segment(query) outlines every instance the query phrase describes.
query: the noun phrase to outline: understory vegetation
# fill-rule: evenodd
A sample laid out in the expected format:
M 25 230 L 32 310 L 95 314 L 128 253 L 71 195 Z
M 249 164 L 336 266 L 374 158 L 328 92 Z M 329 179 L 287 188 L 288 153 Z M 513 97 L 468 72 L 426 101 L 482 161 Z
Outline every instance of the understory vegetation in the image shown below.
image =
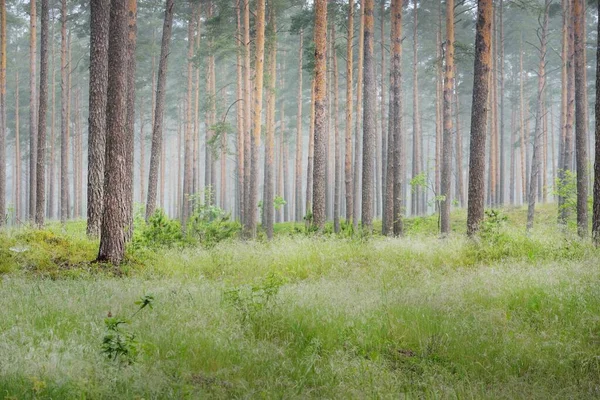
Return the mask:
M 506 209 L 488 213 L 481 235 L 472 241 L 463 236 L 465 215 L 460 211 L 453 215 L 455 234 L 443 239 L 437 237 L 437 217 L 406 219 L 406 238 L 367 237 L 351 232 L 314 236 L 300 223 L 277 224 L 275 240 L 239 241 L 237 228 L 222 214 L 198 219 L 199 234 L 183 237 L 177 224 L 158 212 L 148 225 L 139 225 L 122 268 L 90 262 L 95 258 L 98 243 L 86 238 L 84 222 L 53 225 L 42 231 L 25 228 L 3 232 L 0 247 L 0 398 L 78 399 L 83 398 L 401 398 L 598 398 L 600 394 L 600 253 L 589 242 L 578 239 L 572 226 L 557 229 L 555 206 L 543 206 L 534 229 L 528 234 L 523 230 L 525 209 Z

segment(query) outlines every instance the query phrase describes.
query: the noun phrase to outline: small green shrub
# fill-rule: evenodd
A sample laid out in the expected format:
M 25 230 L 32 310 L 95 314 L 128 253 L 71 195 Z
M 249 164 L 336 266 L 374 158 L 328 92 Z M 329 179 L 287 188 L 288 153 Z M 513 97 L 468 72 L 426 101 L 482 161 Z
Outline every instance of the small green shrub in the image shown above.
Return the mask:
M 238 237 L 241 230 L 241 226 L 239 222 L 231 219 L 231 215 L 222 209 L 213 205 L 199 202 L 200 197 L 191 200 L 194 202 L 193 213 L 187 226 L 188 232 L 188 237 L 192 240 L 197 240 L 205 247 L 209 248 L 213 247 L 218 243 L 228 239 Z
M 130 323 L 131 319 L 137 315 L 142 310 L 147 307 L 152 309 L 154 300 L 153 295 L 145 295 L 134 303 L 139 307 L 128 320 L 117 316 L 113 317 L 110 312 L 105 321 L 106 332 L 102 340 L 101 351 L 109 360 L 115 361 L 119 360 L 128 364 L 133 364 L 136 360 L 139 350 L 139 345 L 134 334 L 125 330 L 123 326 Z
M 184 241 L 184 237 L 182 233 L 180 222 L 178 220 L 170 219 L 161 209 L 157 209 L 155 213 L 150 217 L 147 223 L 139 227 L 134 235 L 133 243 L 134 247 L 171 247 L 180 244 Z

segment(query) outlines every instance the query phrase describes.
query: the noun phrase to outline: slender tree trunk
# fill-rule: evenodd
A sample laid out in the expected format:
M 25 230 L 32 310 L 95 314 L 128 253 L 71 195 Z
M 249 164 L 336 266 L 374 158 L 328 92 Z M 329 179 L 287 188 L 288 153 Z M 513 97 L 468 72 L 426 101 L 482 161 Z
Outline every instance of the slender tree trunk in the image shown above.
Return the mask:
M 237 140 L 236 145 L 237 155 L 236 174 L 237 172 L 236 181 L 237 186 L 236 195 L 236 211 L 239 220 L 243 223 L 244 219 L 244 147 L 246 124 L 244 117 L 244 92 L 243 69 L 243 53 L 244 49 L 243 42 L 241 8 L 241 0 L 236 0 L 237 32 L 236 30 L 237 40 L 236 46 L 237 50 L 236 56 L 237 60 L 236 68 L 237 76 L 236 88 L 237 102 L 236 106 L 237 114 Z M 300 68 L 302 68 L 302 62 L 300 62 Z
M 6 67 L 7 61 L 6 46 L 7 42 L 6 15 L 7 14 L 5 0 L 0 0 L 0 33 L 1 37 L 0 48 L 0 227 L 4 226 L 6 219 Z M 12 179 L 18 179 L 17 176 Z M 17 89 L 18 92 L 18 84 Z
M 394 157 L 395 145 L 394 141 L 395 135 L 395 115 L 394 111 L 396 106 L 395 97 L 395 83 L 394 52 L 397 18 L 396 20 L 397 13 L 396 9 L 399 3 L 397 0 L 392 0 L 391 5 L 390 41 L 392 53 L 390 63 L 390 85 L 388 111 L 387 153 L 386 158 L 386 180 L 384 198 L 384 210 L 382 222 L 382 234 L 387 236 L 392 235 L 393 231 L 394 207 L 394 197 L 395 175 L 394 171 L 395 163 Z
M 504 57 L 505 52 L 504 47 L 504 20 L 503 16 L 504 8 L 503 0 L 499 0 L 498 9 L 499 7 L 499 40 L 497 40 L 497 46 L 499 53 L 498 61 L 499 65 L 498 69 L 499 77 L 499 87 L 500 91 L 499 95 L 500 99 L 500 110 L 499 149 L 499 156 L 500 160 L 499 165 L 498 203 L 502 206 L 505 202 L 505 175 L 506 171 L 505 160 L 505 113 L 504 92 L 505 88 L 504 65 Z
M 452 170 L 452 149 L 454 141 L 453 135 L 452 110 L 452 104 L 454 81 L 454 0 L 446 0 L 446 45 L 445 58 L 444 91 L 443 124 L 444 128 L 442 152 L 441 191 L 442 200 L 440 201 L 441 213 L 441 232 L 443 236 L 450 233 L 451 188 Z
M 145 143 L 146 139 L 145 132 L 144 107 L 144 103 L 142 99 L 139 111 L 139 144 L 140 148 L 139 171 L 139 202 L 142 203 L 145 198 L 145 159 L 146 147 Z
M 36 180 L 37 170 L 36 166 L 37 156 L 37 113 L 36 101 L 37 97 L 36 88 L 36 73 L 37 51 L 37 19 L 36 0 L 30 0 L 30 61 L 30 99 L 29 104 L 30 110 L 29 114 L 30 134 L 29 187 L 29 219 L 33 221 L 35 216 L 36 198 Z M 2 133 L 0 140 L 4 140 L 5 135 Z M 5 163 L 0 159 L 0 162 L 4 167 Z M 3 205 L 0 208 L 6 203 L 0 200 Z M 5 215 L 4 211 L 1 215 Z
M 383 221 L 385 210 L 383 204 L 383 198 L 385 195 L 386 175 L 387 163 L 386 165 L 387 151 L 387 141 L 386 100 L 386 74 L 388 71 L 385 66 L 386 64 L 385 52 L 386 54 L 385 41 L 385 9 L 386 1 L 382 0 L 380 10 L 380 45 L 381 59 L 380 114 L 380 140 L 378 137 L 378 144 L 380 147 L 380 157 L 377 157 L 378 168 L 377 172 L 379 178 L 377 194 L 377 216 L 381 215 Z
M 244 213 L 244 227 L 249 226 L 250 220 L 250 214 L 253 213 L 255 219 L 256 209 L 251 207 L 250 197 L 251 177 L 251 166 L 252 162 L 251 155 L 252 146 L 251 139 L 252 135 L 251 131 L 253 123 L 251 112 L 252 108 L 251 101 L 252 91 L 250 79 L 251 72 L 250 53 L 250 0 L 244 0 L 244 12 L 243 17 L 244 21 L 243 25 L 244 29 L 243 37 L 244 55 L 244 119 L 245 123 L 244 134 L 244 184 L 243 191 L 244 197 L 243 201 Z
M 275 13 L 275 9 L 270 9 L 269 16 L 268 36 L 269 38 L 268 46 L 267 75 L 267 111 L 265 150 L 265 166 L 263 210 L 266 234 L 268 239 L 273 239 L 274 211 L 274 170 L 275 136 L 276 80 L 277 74 L 276 53 L 277 43 L 276 38 Z
M 255 44 L 255 76 L 253 100 L 254 102 L 254 111 L 253 130 L 251 138 L 251 177 L 249 199 L 249 213 L 246 226 L 246 231 L 252 238 L 256 237 L 257 224 L 256 221 L 256 212 L 258 205 L 259 158 L 259 154 L 261 135 L 261 131 L 263 92 L 264 49 L 265 37 L 265 0 L 257 0 L 256 9 L 255 29 L 256 33 Z
M 393 229 L 394 235 L 399 236 L 403 234 L 403 223 L 402 216 L 404 204 L 403 188 L 404 184 L 404 175 L 403 162 L 402 158 L 404 153 L 403 144 L 404 146 L 402 111 L 402 92 L 401 88 L 402 78 L 401 74 L 402 68 L 402 18 L 403 4 L 402 0 L 395 0 L 393 32 L 392 43 L 392 71 L 393 77 L 392 81 L 393 99 L 393 140 L 389 140 L 388 146 L 393 142 L 393 171 L 394 175 L 393 200 Z
M 438 5 L 438 19 L 439 17 L 438 28 L 436 38 L 436 71 L 435 75 L 436 83 L 436 95 L 435 99 L 436 113 L 436 136 L 435 159 L 435 175 L 434 190 L 435 196 L 439 196 L 441 189 L 441 174 L 442 150 L 441 150 L 443 138 L 443 72 L 442 68 L 443 64 L 442 22 L 442 2 L 440 1 Z M 436 200 L 435 205 L 436 212 L 438 209 L 438 203 Z
M 55 55 L 55 41 L 54 28 L 55 24 L 54 11 L 52 12 L 51 49 L 51 64 L 52 68 L 51 77 L 52 81 L 51 106 L 51 123 L 50 154 L 50 158 L 48 180 L 49 189 L 48 192 L 48 207 L 47 214 L 50 219 L 54 219 L 56 217 L 55 208 L 55 192 L 56 163 L 55 165 L 56 157 L 55 153 L 56 137 L 55 127 L 56 105 L 56 78 Z M 88 153 L 90 152 L 90 148 L 88 144 Z M 88 164 L 88 170 L 89 168 L 89 162 Z
M 15 86 L 16 84 L 15 93 L 15 165 L 14 182 L 15 180 L 14 191 L 15 217 L 17 223 L 19 223 L 22 217 L 21 212 L 21 203 L 22 199 L 21 194 L 21 181 L 22 177 L 21 164 L 20 133 L 20 87 L 18 67 L 15 70 Z M 5 13 L 5 7 L 2 7 L 0 12 Z M 5 6 L 4 0 L 0 4 Z M 0 164 L 0 169 L 1 169 L 4 164 Z
M 69 122 L 68 115 L 69 89 L 68 72 L 67 47 L 67 31 L 66 27 L 67 15 L 67 9 L 66 0 L 62 0 L 61 13 L 61 105 L 61 180 L 60 184 L 61 198 L 60 219 L 62 223 L 65 223 L 69 215 L 69 181 L 68 177 L 69 161 L 68 156 L 69 142 L 69 133 L 68 126 Z
M 155 107 L 154 114 L 148 184 L 148 195 L 146 207 L 146 219 L 153 215 L 156 207 L 157 199 L 157 193 L 160 158 L 163 153 L 163 131 L 162 133 L 164 111 L 166 95 L 166 83 L 168 64 L 169 49 L 173 19 L 174 0 L 167 0 L 166 5 L 162 37 L 161 51 L 159 63 Z M 164 167 L 164 157 L 162 164 Z
M 546 61 L 547 34 L 549 19 L 549 8 L 552 0 L 546 0 L 545 5 L 540 37 L 540 57 L 538 75 L 538 87 L 536 113 L 535 132 L 531 173 L 528 201 L 527 228 L 529 230 L 533 227 L 535 211 L 536 200 L 538 193 L 538 182 L 543 156 L 542 149 L 543 143 L 543 127 L 544 109 L 543 105 L 544 101 L 546 80 L 546 73 L 545 69 Z
M 320 232 L 324 228 L 326 216 L 325 211 L 326 207 L 326 165 L 328 161 L 326 158 L 326 147 L 328 139 L 327 118 L 326 112 L 327 106 L 326 102 L 327 98 L 326 92 L 327 88 L 326 75 L 327 39 L 327 0 L 315 0 L 315 27 L 314 31 L 315 51 L 315 75 L 314 98 L 315 108 L 314 131 L 313 200 L 312 204 L 313 214 L 313 224 Z
M 306 200 L 306 215 L 312 215 L 313 189 L 313 177 L 314 155 L 314 147 L 315 143 L 314 139 L 315 135 L 315 79 L 314 75 L 311 84 L 311 105 L 310 112 L 309 135 L 309 142 L 307 166 L 307 177 Z M 307 218 L 306 222 L 307 227 L 310 222 L 311 224 L 311 219 Z
M 584 14 L 584 7 L 583 0 L 573 0 L 574 49 L 575 71 L 574 70 L 575 82 L 575 127 L 576 149 L 577 183 L 577 219 L 578 233 L 580 237 L 586 237 L 588 233 L 588 207 L 587 203 L 588 199 L 587 142 L 586 109 L 585 95 L 586 87 L 586 83 L 584 79 L 585 64 L 584 60 L 585 44 L 585 38 L 583 34 Z
M 199 163 L 200 145 L 200 128 L 199 124 L 200 92 L 200 67 L 196 62 L 194 68 L 195 79 L 194 86 L 195 84 L 194 105 L 193 128 L 193 176 L 192 193 L 197 194 L 200 186 L 199 171 L 200 167 Z M 195 41 L 194 39 L 196 52 L 198 53 L 200 49 L 200 40 L 201 32 L 200 34 L 201 14 L 201 3 L 197 4 L 196 18 Z M 238 61 L 237 66 L 237 70 L 240 70 L 241 65 Z
M 455 110 L 456 132 L 456 178 L 457 176 L 456 185 L 456 196 L 458 203 L 461 208 L 464 207 L 465 202 L 464 195 L 463 159 L 463 151 L 462 136 L 460 126 L 460 101 L 458 91 L 458 82 L 457 84 L 458 77 L 456 65 L 455 66 Z
M 469 166 L 469 184 L 467 234 L 472 235 L 477 232 L 484 215 L 485 173 L 485 147 L 487 124 L 487 109 L 486 105 L 488 96 L 491 65 L 491 44 L 492 0 L 478 0 L 478 13 L 476 29 L 474 75 L 473 97 L 471 123 L 471 136 Z
M 413 87 L 413 148 L 412 179 L 417 178 L 422 172 L 421 152 L 422 146 L 420 119 L 419 103 L 418 52 L 418 7 L 417 0 L 413 0 Z M 411 213 L 414 215 L 421 215 L 424 211 L 422 204 L 423 198 L 422 188 L 418 185 L 412 188 L 411 197 Z
M 341 229 L 340 222 L 341 187 L 341 149 L 338 117 L 339 111 L 339 98 L 338 94 L 339 90 L 338 71 L 338 66 L 337 55 L 335 51 L 335 25 L 332 29 L 332 41 L 334 50 L 332 55 L 333 61 L 333 81 L 334 103 L 333 115 L 334 135 L 335 166 L 334 167 L 334 204 L 333 208 L 334 214 L 334 232 L 339 233 Z
M 191 1 L 190 4 L 193 8 L 192 14 L 189 16 L 188 25 L 188 37 L 187 90 L 185 126 L 184 145 L 184 163 L 182 204 L 181 217 L 182 224 L 184 231 L 191 214 L 191 199 L 193 184 L 193 149 L 192 126 L 192 111 L 193 81 L 194 71 L 193 67 L 194 45 L 194 34 L 195 30 L 194 25 L 196 21 L 195 14 L 196 10 Z
M 127 77 L 127 131 L 126 135 L 127 157 L 127 170 L 132 173 L 126 175 L 126 205 L 126 216 L 128 223 L 128 227 L 125 233 L 127 241 L 131 240 L 133 233 L 133 221 L 134 185 L 133 178 L 135 145 L 134 147 L 135 129 L 135 113 L 136 91 L 135 84 L 136 66 L 137 28 L 137 0 L 127 0 L 128 6 L 128 37 L 127 46 L 128 54 Z
M 524 80 L 523 57 L 522 43 L 521 42 L 520 53 L 520 106 L 519 105 L 520 113 L 520 149 L 521 183 L 521 188 L 522 202 L 525 203 L 527 194 L 527 178 L 526 176 L 527 170 L 526 161 L 527 163 L 526 152 L 527 147 L 526 134 L 525 112 L 524 95 Z
M 595 167 L 593 194 L 593 213 L 592 224 L 593 238 L 597 247 L 600 243 L 600 20 L 599 18 L 597 31 L 598 33 L 598 42 L 596 52 L 596 59 L 597 63 L 596 68 L 596 91 L 595 114 Z M 600 1 L 598 4 L 598 15 L 600 15 Z
M 357 84 L 356 107 L 355 141 L 354 150 L 354 176 L 353 227 L 357 229 L 360 216 L 361 204 L 362 196 L 361 198 L 362 154 L 363 155 L 361 130 L 363 107 L 363 87 L 364 49 L 364 39 L 365 13 L 364 0 L 361 0 L 359 34 L 358 45 Z
M 304 35 L 302 29 L 300 32 L 299 40 L 298 79 L 297 109 L 296 124 L 296 145 L 295 168 L 295 221 L 300 222 L 304 214 L 304 211 L 302 199 L 302 168 L 303 146 L 302 118 L 303 102 L 303 53 L 304 49 L 303 44 L 303 39 Z
M 373 224 L 374 166 L 374 161 L 376 146 L 376 100 L 374 56 L 374 0 L 363 0 L 364 14 L 365 21 L 364 26 L 364 36 L 360 39 L 364 41 L 364 52 L 363 69 L 364 73 L 363 88 L 363 153 L 362 162 L 363 166 L 362 177 L 362 209 L 361 216 L 363 229 L 368 232 L 372 232 Z
M 45 207 L 45 194 L 46 138 L 46 122 L 48 91 L 48 80 L 47 76 L 48 70 L 49 18 L 49 7 L 48 0 L 42 0 L 41 5 L 41 28 L 40 69 L 39 107 L 38 116 L 38 145 L 36 183 L 36 210 L 35 223 L 41 228 L 44 224 L 46 212 Z M 0 66 L 0 84 L 2 87 L 2 108 L 4 108 L 6 67 L 6 29 L 5 12 L 2 12 L 2 63 Z M 4 4 L 0 3 L 0 7 L 4 10 Z M 5 115 L 5 110 L 3 109 L 1 114 Z
M 353 106 L 353 50 L 354 28 L 354 0 L 350 0 L 348 7 L 347 29 L 346 68 L 346 111 L 345 119 L 346 123 L 345 130 L 345 179 L 346 223 L 350 224 L 352 219 L 354 207 L 353 203 L 352 164 L 352 128 Z
M 133 172 L 128 170 L 127 159 L 127 116 L 128 54 L 128 3 L 118 0 L 112 0 L 110 15 L 110 27 L 108 59 L 109 66 L 107 116 L 106 166 L 105 170 L 104 205 L 98 261 L 119 265 L 123 260 L 125 251 L 126 231 L 128 227 L 127 210 L 127 174 Z

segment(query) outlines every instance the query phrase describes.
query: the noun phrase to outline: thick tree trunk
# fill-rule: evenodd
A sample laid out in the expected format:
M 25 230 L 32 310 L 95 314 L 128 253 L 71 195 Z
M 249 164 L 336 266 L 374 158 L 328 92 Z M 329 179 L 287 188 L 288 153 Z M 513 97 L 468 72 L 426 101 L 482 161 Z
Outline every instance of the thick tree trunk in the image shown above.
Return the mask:
M 128 2 L 117 0 L 111 0 L 109 46 L 108 55 L 109 75 L 108 79 L 107 124 L 106 159 L 104 195 L 104 205 L 98 261 L 119 265 L 123 261 L 125 250 L 126 232 L 128 227 L 127 208 L 127 174 L 133 172 L 128 170 L 127 159 L 127 114 L 128 58 Z
M 492 0 L 478 0 L 478 13 L 476 29 L 473 96 L 471 122 L 471 135 L 469 169 L 469 184 L 467 234 L 472 235 L 478 231 L 484 216 L 485 174 L 485 147 L 487 124 L 487 109 L 486 105 L 488 96 L 491 65 L 491 42 Z
M 30 0 L 30 67 L 29 71 L 30 81 L 30 98 L 29 105 L 30 109 L 29 114 L 30 137 L 29 160 L 29 219 L 33 221 L 35 216 L 36 198 L 36 179 L 37 171 L 36 167 L 37 155 L 37 112 L 36 101 L 37 97 L 36 88 L 36 73 L 37 51 L 37 19 L 36 0 Z M 3 134 L 0 140 L 4 140 L 5 135 Z M 1 160 L 2 165 L 6 164 Z
M 48 93 L 48 80 L 47 76 L 48 70 L 49 18 L 49 7 L 48 0 L 42 0 L 41 5 L 41 33 L 40 64 L 40 81 L 39 98 L 38 121 L 38 145 L 36 183 L 36 211 L 35 222 L 38 227 L 43 227 L 45 218 L 45 178 L 46 150 L 46 120 Z M 0 84 L 2 87 L 2 108 L 4 108 L 5 87 L 6 65 L 6 45 L 5 41 L 6 33 L 6 27 L 5 14 L 3 11 L 2 16 L 2 63 L 0 66 Z M 4 109 L 1 114 L 5 115 Z
M 354 0 L 350 0 L 348 7 L 346 54 L 346 102 L 345 119 L 346 123 L 345 130 L 345 179 L 346 221 L 347 225 L 351 223 L 354 208 L 353 199 L 352 154 L 352 129 L 353 107 L 353 50 L 354 28 Z
M 313 189 L 313 199 L 312 203 L 313 217 L 313 225 L 321 232 L 324 228 L 326 216 L 325 212 L 326 206 L 326 165 L 328 161 L 326 157 L 326 148 L 328 139 L 327 118 L 326 111 L 327 91 L 326 74 L 327 40 L 327 0 L 315 0 L 315 22 L 314 35 L 315 47 L 315 75 L 314 99 L 315 109 L 314 132 Z
M 146 219 L 153 215 L 156 207 L 159 172 L 159 166 L 163 152 L 163 131 L 162 133 L 164 111 L 166 95 L 166 84 L 169 50 L 173 19 L 174 0 L 167 0 L 166 5 L 162 37 L 161 51 L 159 63 L 155 107 L 154 114 L 148 184 L 148 195 L 146 207 Z M 162 166 L 165 164 L 163 159 Z
M 442 199 L 440 202 L 441 225 L 440 227 L 442 236 L 450 233 L 450 212 L 451 208 L 452 160 L 452 151 L 454 140 L 453 136 L 452 109 L 452 104 L 454 81 L 454 0 L 446 0 L 446 44 L 445 59 L 443 105 L 443 125 L 444 129 L 443 136 L 442 159 L 441 184 L 441 193 Z

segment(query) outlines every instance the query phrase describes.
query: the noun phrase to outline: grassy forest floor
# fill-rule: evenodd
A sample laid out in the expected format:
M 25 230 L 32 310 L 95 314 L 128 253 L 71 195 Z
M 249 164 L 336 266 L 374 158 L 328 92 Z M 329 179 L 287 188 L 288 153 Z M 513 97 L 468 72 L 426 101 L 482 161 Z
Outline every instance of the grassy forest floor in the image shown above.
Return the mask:
M 535 399 L 600 398 L 600 252 L 587 241 L 579 241 L 571 229 L 562 233 L 557 227 L 555 206 L 541 207 L 533 233 L 524 234 L 525 209 L 504 209 L 507 221 L 489 223 L 482 237 L 471 241 L 463 236 L 466 216 L 463 211 L 453 214 L 455 234 L 443 240 L 436 235 L 436 217 L 407 219 L 405 239 L 312 236 L 301 233 L 303 225 L 278 224 L 273 242 L 228 240 L 209 248 L 198 246 L 147 247 L 134 245 L 128 252 L 128 262 L 121 270 L 90 263 L 97 251 L 97 242 L 86 239 L 84 222 L 52 226 L 42 232 L 24 228 L 0 233 L 0 399 L 259 398 L 520 398 Z M 128 323 L 117 326 L 122 351 L 115 362 L 102 353 L 108 322 L 121 318 Z M 153 304 L 133 315 L 144 303 L 135 302 L 144 295 L 153 295 Z

